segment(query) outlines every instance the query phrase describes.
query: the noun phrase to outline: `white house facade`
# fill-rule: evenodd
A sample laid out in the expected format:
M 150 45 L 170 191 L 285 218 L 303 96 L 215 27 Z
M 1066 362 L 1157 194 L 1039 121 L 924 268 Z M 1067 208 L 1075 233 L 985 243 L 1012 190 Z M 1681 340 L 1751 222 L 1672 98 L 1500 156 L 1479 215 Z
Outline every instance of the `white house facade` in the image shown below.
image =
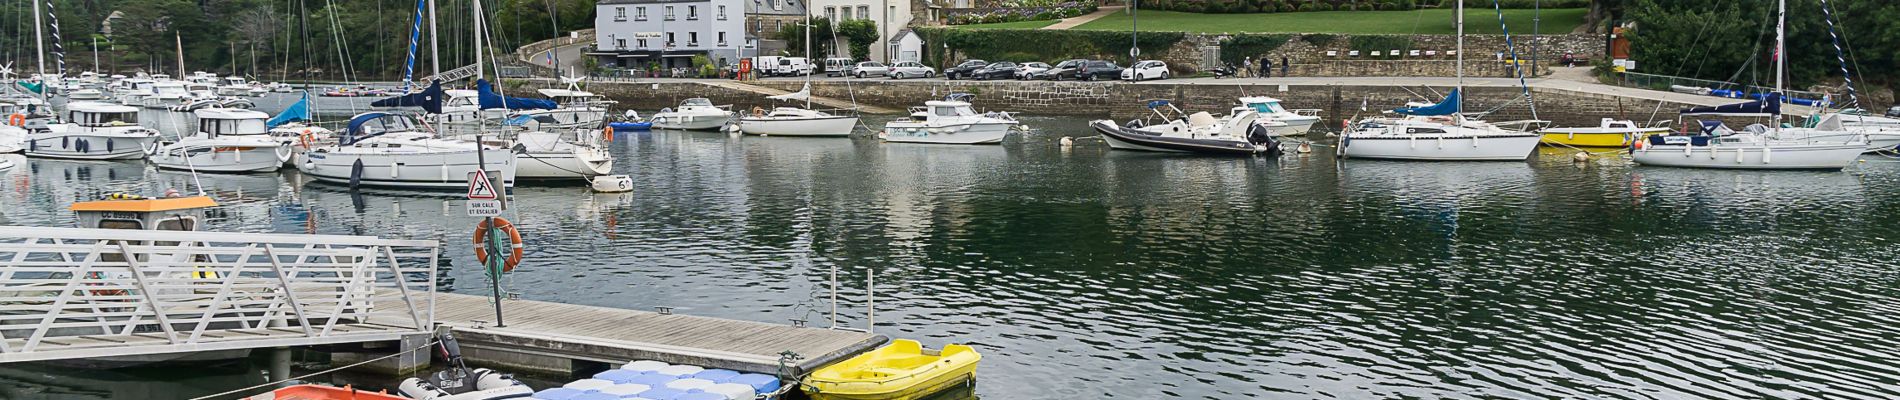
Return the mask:
M 596 47 L 587 55 L 599 58 L 600 65 L 624 68 L 645 68 L 657 62 L 663 68 L 691 67 L 692 56 L 705 55 L 716 65 L 736 63 L 740 58 L 755 56 L 756 43 L 749 40 L 746 30 L 747 15 L 744 0 L 600 0 L 596 6 Z
M 867 59 L 883 62 L 896 62 L 896 52 L 887 45 L 911 24 L 913 15 L 912 0 L 810 0 L 808 5 L 813 17 L 824 17 L 836 23 L 848 20 L 867 19 L 874 21 L 879 29 L 879 38 L 870 49 L 871 55 L 832 54 L 837 57 L 850 57 L 856 59 Z M 839 38 L 833 47 L 835 52 L 843 53 L 848 51 L 843 39 Z

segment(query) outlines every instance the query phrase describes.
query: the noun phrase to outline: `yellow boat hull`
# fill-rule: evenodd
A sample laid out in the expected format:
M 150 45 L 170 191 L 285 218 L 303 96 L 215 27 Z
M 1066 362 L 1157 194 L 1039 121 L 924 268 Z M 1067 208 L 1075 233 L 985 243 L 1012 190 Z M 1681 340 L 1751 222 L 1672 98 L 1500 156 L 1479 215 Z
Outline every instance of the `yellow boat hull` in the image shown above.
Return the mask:
M 1642 140 L 1651 135 L 1666 133 L 1669 129 L 1663 128 L 1627 132 L 1572 132 L 1545 130 L 1540 143 L 1547 145 L 1556 146 L 1583 147 L 1618 148 L 1630 146 L 1634 141 Z
M 968 346 L 950 345 L 941 351 L 924 350 L 918 342 L 898 338 L 887 346 L 815 371 L 801 384 L 802 388 L 811 398 L 819 400 L 910 400 L 923 398 L 959 385 L 969 384 L 975 377 L 975 372 L 981 356 Z

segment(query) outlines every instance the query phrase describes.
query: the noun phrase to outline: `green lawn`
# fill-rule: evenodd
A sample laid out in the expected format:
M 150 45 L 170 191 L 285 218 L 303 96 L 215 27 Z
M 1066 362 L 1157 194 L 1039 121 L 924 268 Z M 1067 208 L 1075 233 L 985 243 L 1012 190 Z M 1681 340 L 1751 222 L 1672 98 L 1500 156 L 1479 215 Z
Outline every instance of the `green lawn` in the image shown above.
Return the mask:
M 1340 11 L 1240 14 L 1205 14 L 1164 11 L 1139 11 L 1139 30 L 1217 33 L 1221 32 L 1376 34 L 1451 34 L 1456 32 L 1452 9 L 1433 9 L 1407 11 Z M 1583 24 L 1587 9 L 1544 9 L 1541 14 L 1541 31 L 1545 34 L 1564 34 Z M 1496 10 L 1467 8 L 1465 32 L 1473 34 L 1491 34 L 1500 33 Z M 1132 18 L 1122 11 L 1082 25 L 1074 29 L 1105 30 L 1130 30 Z M 1533 9 L 1506 9 L 1503 13 L 1513 35 L 1529 34 L 1532 29 Z
M 1061 20 L 1027 21 L 981 24 L 958 25 L 953 27 L 964 29 L 1039 29 L 1059 22 Z

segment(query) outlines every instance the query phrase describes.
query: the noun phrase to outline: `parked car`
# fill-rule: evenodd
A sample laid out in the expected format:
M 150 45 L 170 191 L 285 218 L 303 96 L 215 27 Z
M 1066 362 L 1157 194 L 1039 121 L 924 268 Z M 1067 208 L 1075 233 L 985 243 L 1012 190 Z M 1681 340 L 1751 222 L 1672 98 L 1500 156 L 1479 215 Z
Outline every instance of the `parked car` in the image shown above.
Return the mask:
M 1040 62 L 1027 62 L 1019 65 L 1015 78 L 1023 80 L 1027 80 L 1031 74 L 1048 70 L 1052 68 L 1049 64 Z
M 1895 106 L 1887 110 L 1886 116 L 1900 118 L 1900 106 Z
M 1013 62 L 1001 61 L 989 64 L 983 68 L 972 72 L 969 74 L 972 79 L 981 80 L 1004 79 L 1014 79 L 1018 70 L 1018 65 Z
M 864 78 L 868 76 L 883 76 L 888 73 L 889 67 L 879 62 L 871 61 L 859 62 L 848 70 L 848 75 L 860 78 Z
M 824 60 L 824 70 L 827 76 L 846 76 L 846 70 L 853 66 L 852 60 L 848 58 L 828 58 Z
M 1169 77 L 1169 72 L 1165 62 L 1157 60 L 1145 60 L 1138 62 L 1121 73 L 1121 79 L 1125 80 L 1136 81 L 1155 79 L 1165 79 Z
M 1078 79 L 1090 81 L 1103 80 L 1110 80 L 1117 79 L 1121 76 L 1123 69 L 1110 61 L 1102 60 L 1092 60 L 1083 63 L 1081 68 L 1078 69 L 1077 76 Z
M 802 57 L 760 56 L 755 58 L 754 64 L 762 76 L 782 76 L 805 75 L 811 74 L 814 68 L 809 59 Z
M 900 79 L 918 77 L 930 78 L 936 75 L 935 69 L 914 61 L 897 62 L 888 68 L 887 75 L 894 79 Z
M 1078 75 L 1080 67 L 1089 60 L 1082 59 L 1072 59 L 1063 61 L 1046 70 L 1029 74 L 1029 79 L 1046 80 L 1054 80 L 1058 81 L 1072 79 L 1078 79 Z
M 951 68 L 945 70 L 944 73 L 947 79 L 954 80 L 961 78 L 967 78 L 974 72 L 987 66 L 989 63 L 983 60 L 976 59 L 967 60 Z

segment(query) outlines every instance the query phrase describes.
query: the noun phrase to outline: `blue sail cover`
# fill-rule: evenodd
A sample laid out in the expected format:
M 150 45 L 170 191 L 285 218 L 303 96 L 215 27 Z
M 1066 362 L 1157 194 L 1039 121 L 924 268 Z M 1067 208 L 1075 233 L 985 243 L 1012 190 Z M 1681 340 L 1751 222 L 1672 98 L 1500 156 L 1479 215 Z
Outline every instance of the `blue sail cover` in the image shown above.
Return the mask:
M 367 124 L 376 123 L 385 129 L 389 128 L 386 122 L 380 121 L 386 118 L 393 118 L 397 120 L 397 124 L 402 125 L 408 122 L 399 120 L 405 118 L 400 115 L 381 112 L 368 112 L 356 116 L 350 120 L 344 133 L 339 139 L 340 145 L 351 145 L 361 140 L 370 138 L 382 134 L 380 130 L 374 134 L 368 134 L 364 128 Z
M 1744 116 L 1767 115 L 1780 115 L 1780 94 L 1769 94 L 1764 100 L 1715 106 L 1687 108 L 1680 111 L 1681 115 L 1725 115 Z
M 1170 105 L 1172 103 L 1168 100 L 1152 100 L 1147 102 L 1147 108 L 1154 109 Z
M 1422 116 L 1434 116 L 1451 115 L 1457 113 L 1460 107 L 1461 95 L 1458 90 L 1453 90 L 1440 102 L 1430 106 L 1401 108 L 1392 110 L 1392 112 L 1409 115 Z
M 428 88 L 420 92 L 374 101 L 370 106 L 377 107 L 419 107 L 431 114 L 441 114 L 442 100 L 445 94 L 439 82 L 433 82 Z
M 477 80 L 479 104 L 481 109 L 491 109 L 504 108 L 514 110 L 537 109 L 553 109 L 558 108 L 558 104 L 551 100 L 511 97 L 504 98 L 493 90 L 492 86 L 486 79 Z
M 292 122 L 305 121 L 312 121 L 312 115 L 308 107 L 309 98 L 307 91 L 303 96 L 302 99 L 286 108 L 285 110 L 267 121 L 267 128 L 275 128 L 284 124 Z

